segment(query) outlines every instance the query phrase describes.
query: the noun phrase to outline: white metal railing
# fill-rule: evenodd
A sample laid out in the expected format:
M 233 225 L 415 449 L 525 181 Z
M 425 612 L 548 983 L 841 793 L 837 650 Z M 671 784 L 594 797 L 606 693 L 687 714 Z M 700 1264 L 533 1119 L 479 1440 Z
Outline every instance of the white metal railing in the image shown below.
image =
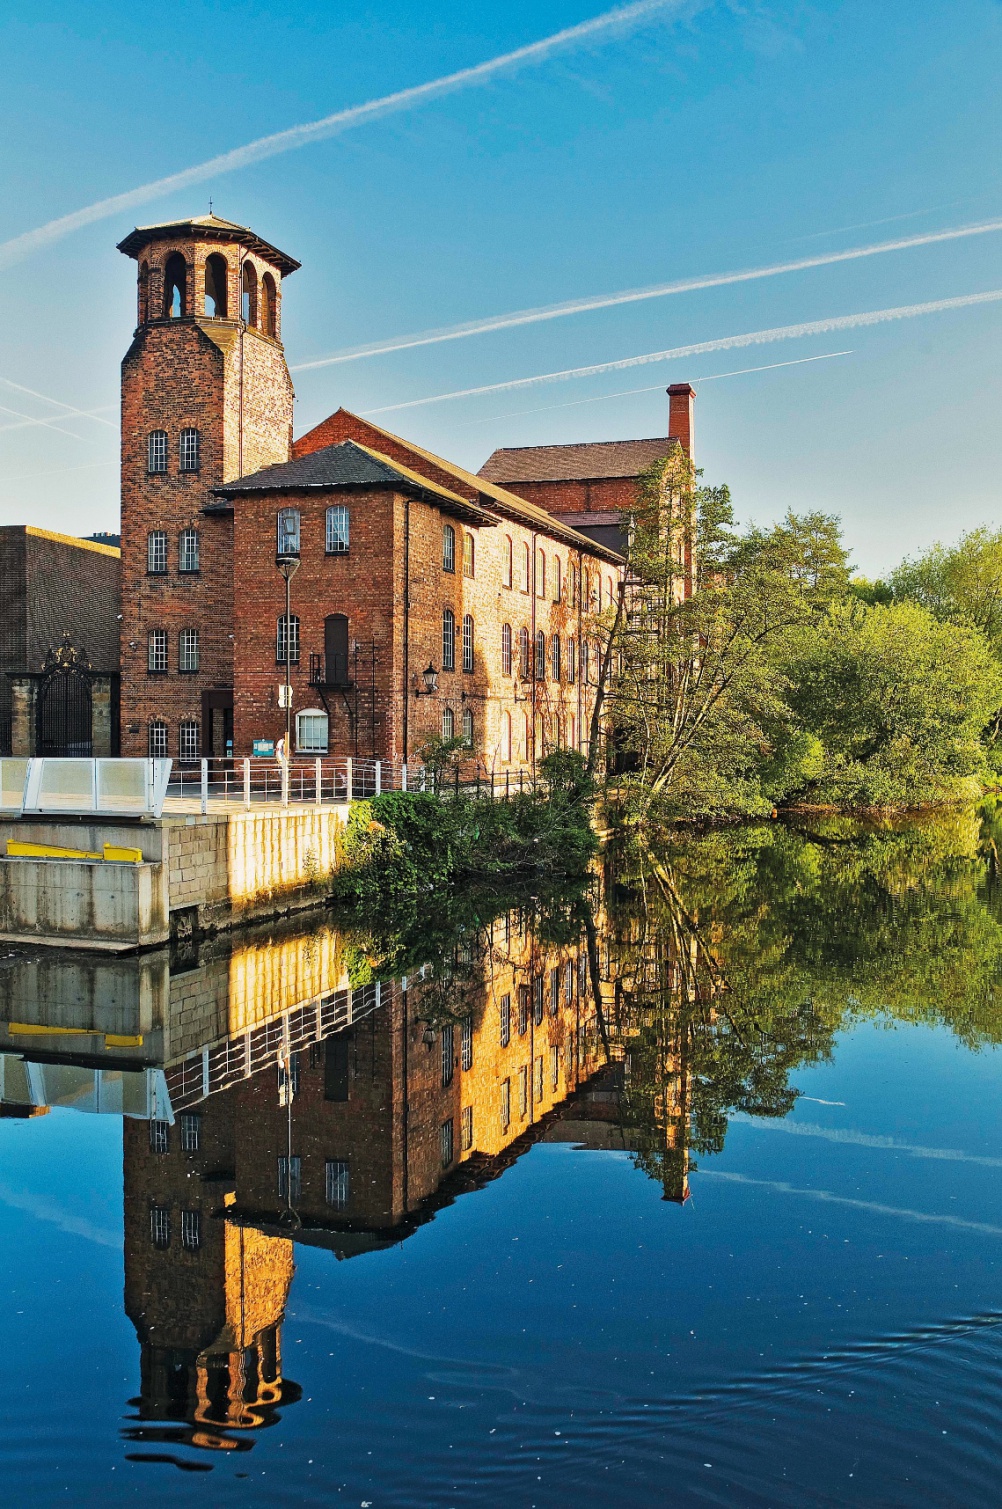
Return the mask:
M 489 770 L 476 760 L 437 774 L 419 763 L 351 757 L 298 758 L 288 761 L 246 757 L 233 759 L 205 758 L 173 764 L 167 798 L 197 804 L 204 813 L 217 804 L 250 808 L 260 805 L 328 805 L 369 798 L 390 791 L 435 791 L 443 797 L 460 794 L 498 800 L 533 787 L 531 772 L 519 769 Z

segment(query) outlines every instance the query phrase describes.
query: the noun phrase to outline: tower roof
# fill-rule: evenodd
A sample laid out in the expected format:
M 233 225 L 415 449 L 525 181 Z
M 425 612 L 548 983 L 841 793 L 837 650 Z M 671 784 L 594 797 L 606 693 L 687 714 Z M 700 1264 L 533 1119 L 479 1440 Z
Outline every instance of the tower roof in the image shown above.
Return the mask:
M 126 255 L 136 257 L 150 243 L 174 236 L 193 237 L 203 240 L 240 244 L 272 264 L 286 277 L 299 268 L 301 264 L 247 228 L 211 214 L 144 227 L 137 227 L 118 244 L 118 249 Z

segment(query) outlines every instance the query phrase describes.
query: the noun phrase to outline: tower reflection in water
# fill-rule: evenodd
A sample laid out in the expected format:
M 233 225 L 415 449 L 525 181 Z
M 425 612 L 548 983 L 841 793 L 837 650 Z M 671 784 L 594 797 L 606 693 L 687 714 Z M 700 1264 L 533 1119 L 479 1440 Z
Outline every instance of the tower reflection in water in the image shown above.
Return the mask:
M 445 962 L 393 980 L 373 981 L 362 950 L 334 928 L 293 926 L 206 944 L 184 956 L 165 952 L 131 959 L 62 958 L 54 953 L 15 957 L 0 975 L 0 1108 L 5 1115 L 29 1115 L 54 1105 L 123 1116 L 125 1305 L 141 1346 L 141 1390 L 124 1430 L 132 1459 L 170 1460 L 177 1447 L 244 1451 L 302 1392 L 283 1372 L 281 1330 L 299 1243 L 325 1247 L 340 1261 L 403 1241 L 447 1203 L 497 1177 L 540 1138 L 606 1148 L 629 1148 L 632 1134 L 618 1123 L 629 1053 L 622 1034 L 624 992 L 611 979 L 613 954 L 590 923 L 563 928 L 559 945 L 543 941 L 531 910 L 509 912 L 448 948 Z M 661 1117 L 671 1170 L 665 1194 L 681 1201 L 687 1193 L 686 1160 L 678 1116 Z

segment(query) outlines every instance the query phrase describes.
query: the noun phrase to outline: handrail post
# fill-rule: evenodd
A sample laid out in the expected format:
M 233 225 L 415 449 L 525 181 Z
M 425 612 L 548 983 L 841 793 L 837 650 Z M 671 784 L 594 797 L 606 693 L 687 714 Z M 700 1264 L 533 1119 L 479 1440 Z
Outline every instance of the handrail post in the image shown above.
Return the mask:
M 378 758 L 375 762 L 374 782 L 375 786 L 375 795 L 380 795 L 382 788 L 382 763 Z
M 318 808 L 322 803 L 322 761 L 319 756 L 315 762 L 315 801 Z
M 407 762 L 403 761 L 401 768 L 401 790 L 406 793 L 408 789 L 408 771 Z
M 251 782 L 250 759 L 244 756 L 242 763 L 243 769 L 243 801 L 245 808 L 250 808 L 251 804 Z
M 346 761 L 346 800 L 350 803 L 353 799 L 353 762 L 352 757 L 348 757 Z
M 289 780 L 290 768 L 287 754 L 282 760 L 281 769 L 281 791 L 280 802 L 283 807 L 289 806 Z
M 200 776 L 200 810 L 203 815 L 207 814 L 208 806 L 208 759 L 203 757 L 200 763 L 201 767 Z

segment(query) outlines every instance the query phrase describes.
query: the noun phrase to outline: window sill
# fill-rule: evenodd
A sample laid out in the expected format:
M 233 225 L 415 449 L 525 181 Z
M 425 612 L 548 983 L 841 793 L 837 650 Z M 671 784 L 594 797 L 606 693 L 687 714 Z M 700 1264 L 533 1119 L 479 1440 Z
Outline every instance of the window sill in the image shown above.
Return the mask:
M 351 550 L 347 549 L 342 551 L 336 550 L 325 550 L 325 558 L 329 558 L 333 559 L 340 558 L 348 558 Z
M 169 575 L 169 571 L 167 569 L 159 570 L 155 570 L 147 569 L 146 575 L 149 577 L 156 577 L 165 578 Z
M 153 677 L 168 676 L 168 672 L 166 669 L 162 670 L 157 670 L 149 668 L 147 670 L 147 675 Z
M 188 578 L 200 576 L 200 568 L 178 568 L 178 574 L 179 576 Z M 165 575 L 168 573 L 155 573 Z
M 200 668 L 196 667 L 192 668 L 186 667 L 178 667 L 178 674 L 185 676 L 189 676 L 198 675 Z

